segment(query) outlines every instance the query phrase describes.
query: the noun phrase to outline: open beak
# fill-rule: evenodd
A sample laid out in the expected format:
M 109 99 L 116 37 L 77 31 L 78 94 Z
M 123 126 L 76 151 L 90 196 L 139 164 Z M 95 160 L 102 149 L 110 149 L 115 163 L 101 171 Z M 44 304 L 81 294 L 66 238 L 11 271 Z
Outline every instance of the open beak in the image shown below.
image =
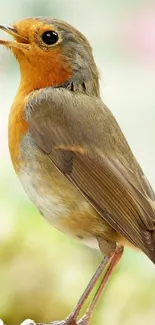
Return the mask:
M 4 31 L 13 37 L 15 41 L 14 42 L 2 40 L 0 40 L 0 44 L 4 45 L 9 47 L 14 46 L 16 45 L 17 47 L 17 44 L 21 43 L 24 44 L 22 43 L 28 44 L 28 39 L 26 37 L 19 35 L 15 27 L 8 25 L 9 26 L 4 25 L 0 25 L 0 29 Z

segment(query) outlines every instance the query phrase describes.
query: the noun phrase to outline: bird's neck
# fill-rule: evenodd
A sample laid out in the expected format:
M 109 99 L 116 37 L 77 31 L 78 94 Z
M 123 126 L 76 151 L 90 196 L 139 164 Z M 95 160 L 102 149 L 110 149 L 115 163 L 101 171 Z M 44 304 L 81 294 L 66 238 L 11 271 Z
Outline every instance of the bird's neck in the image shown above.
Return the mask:
M 21 80 L 19 90 L 20 92 L 28 94 L 33 91 L 36 90 L 47 87 L 58 86 L 69 80 L 71 76 L 71 71 L 70 67 L 64 65 L 60 66 L 61 65 L 56 63 L 52 66 L 48 61 L 45 67 L 40 61 L 39 67 L 34 65 L 27 60 L 24 60 L 19 63 L 20 67 L 21 77 Z

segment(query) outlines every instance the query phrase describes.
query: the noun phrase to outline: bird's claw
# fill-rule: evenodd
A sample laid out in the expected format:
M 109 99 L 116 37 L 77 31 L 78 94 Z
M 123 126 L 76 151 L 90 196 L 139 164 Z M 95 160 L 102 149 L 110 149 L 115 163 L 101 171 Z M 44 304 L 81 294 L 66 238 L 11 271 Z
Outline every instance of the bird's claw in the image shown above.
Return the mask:
M 24 320 L 20 325 L 88 325 L 88 323 L 89 321 L 87 316 L 86 315 L 83 317 L 78 321 L 75 319 L 71 317 L 69 317 L 65 320 L 59 321 L 55 321 L 48 324 L 39 323 L 35 323 L 33 320 L 29 319 Z M 4 323 L 0 318 L 0 325 L 4 325 Z
M 70 317 L 65 320 L 60 321 L 56 321 L 52 322 L 49 324 L 38 323 L 34 325 L 88 325 L 89 321 L 88 317 L 86 315 L 83 317 L 78 321 L 75 319 Z M 26 324 L 28 325 L 32 325 L 32 323 L 30 324 Z

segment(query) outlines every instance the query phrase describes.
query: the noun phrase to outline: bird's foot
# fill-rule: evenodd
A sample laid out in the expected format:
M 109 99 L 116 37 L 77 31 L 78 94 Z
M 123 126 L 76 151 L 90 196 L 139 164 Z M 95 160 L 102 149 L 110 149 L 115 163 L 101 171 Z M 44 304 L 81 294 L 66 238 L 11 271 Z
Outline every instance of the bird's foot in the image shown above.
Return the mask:
M 81 319 L 77 321 L 77 320 L 71 317 L 68 317 L 66 320 L 58 321 L 51 322 L 50 324 L 46 324 L 40 323 L 34 324 L 37 325 L 88 325 L 89 323 L 89 319 L 85 314 Z
M 80 325 L 88 325 L 90 320 L 90 317 L 89 317 L 85 314 L 78 322 L 77 324 Z

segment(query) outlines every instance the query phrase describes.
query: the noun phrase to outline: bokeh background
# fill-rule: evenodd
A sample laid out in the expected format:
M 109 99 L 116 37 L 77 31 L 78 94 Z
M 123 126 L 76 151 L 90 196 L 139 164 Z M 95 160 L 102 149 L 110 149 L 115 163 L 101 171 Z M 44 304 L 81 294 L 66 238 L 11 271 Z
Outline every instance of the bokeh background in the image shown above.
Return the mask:
M 10 53 L 1 47 L 0 52 L 0 210 L 0 316 L 7 325 L 17 325 L 26 318 L 31 318 L 39 322 L 48 322 L 58 319 L 65 318 L 78 299 L 96 268 L 101 259 L 101 255 L 53 229 L 43 220 L 26 196 L 12 168 L 9 156 L 7 142 L 7 122 L 10 107 L 18 85 L 20 76 L 17 65 Z M 27 16 L 52 16 L 66 21 L 78 28 L 87 36 L 93 46 L 95 58 L 100 71 L 102 96 L 104 101 L 109 107 L 117 119 L 133 151 L 155 190 L 155 67 L 155 2 L 147 0 L 84 0 L 9 0 L 0 2 L 0 23 L 7 24 Z M 155 267 L 144 254 L 126 249 L 123 259 L 109 283 L 93 317 L 92 324 L 119 325 L 142 325 L 155 323 Z M 6 37 L 1 31 L 0 37 Z

